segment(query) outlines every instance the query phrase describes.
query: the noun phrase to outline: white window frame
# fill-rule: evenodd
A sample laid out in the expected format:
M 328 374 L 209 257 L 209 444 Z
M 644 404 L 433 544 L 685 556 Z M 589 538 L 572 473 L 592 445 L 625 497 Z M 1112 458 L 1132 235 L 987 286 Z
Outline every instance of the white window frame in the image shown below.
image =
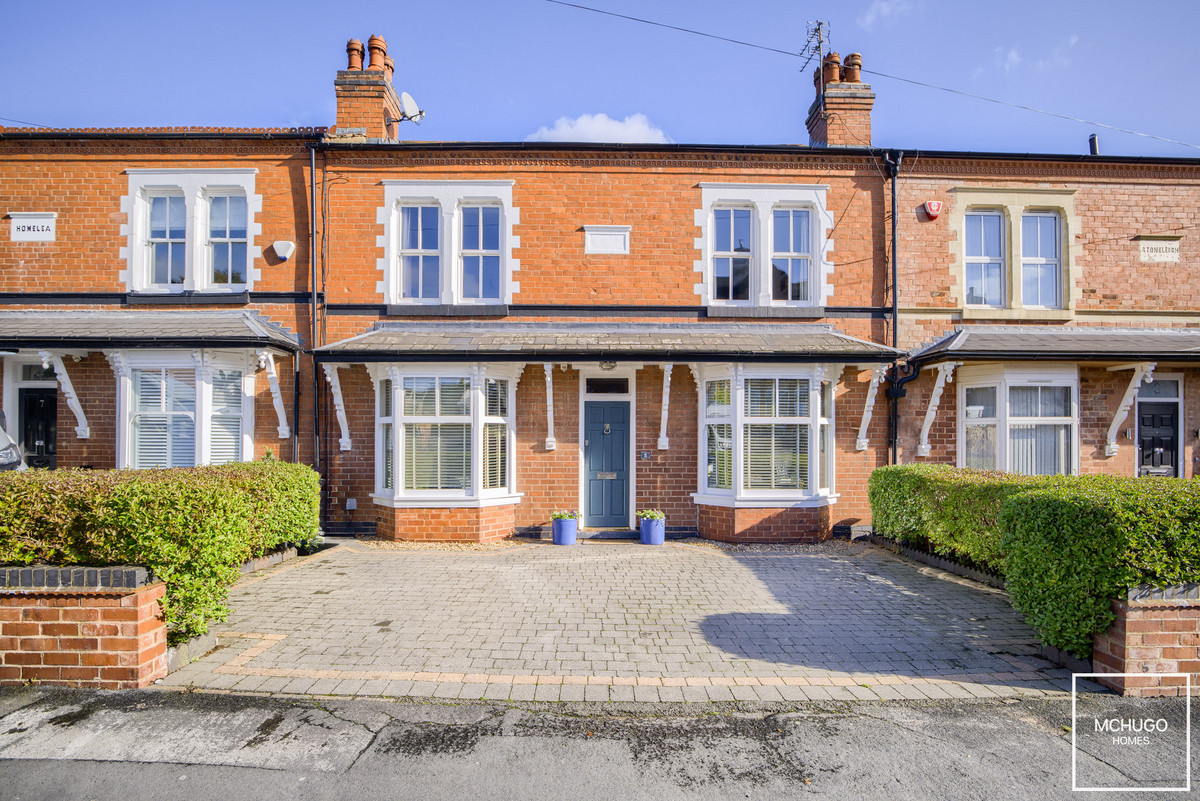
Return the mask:
M 598 363 L 575 363 L 570 366 L 578 372 L 578 466 L 578 501 L 575 507 L 582 515 L 581 522 L 587 518 L 587 481 L 585 441 L 586 405 L 588 401 L 609 401 L 626 402 L 629 406 L 629 439 L 627 456 L 629 468 L 628 507 L 628 526 L 635 529 L 637 490 L 637 373 L 645 366 L 641 363 L 625 362 L 604 370 Z M 627 391 L 623 393 L 589 392 L 587 388 L 588 378 L 623 378 L 628 381 Z
M 160 351 L 105 351 L 117 377 L 117 411 L 118 423 L 117 446 L 117 467 L 132 468 L 133 442 L 133 397 L 132 370 L 193 369 L 196 375 L 195 444 L 195 465 L 211 464 L 211 421 L 213 412 L 212 374 L 215 369 L 237 370 L 242 372 L 242 399 L 241 414 L 242 424 L 241 461 L 251 461 L 254 453 L 254 391 L 257 357 L 254 351 L 227 351 L 203 349 L 191 351 L 168 350 Z
M 800 205 L 778 204 L 772 209 L 770 235 L 769 240 L 771 247 L 766 259 L 766 272 L 765 279 L 768 284 L 768 291 L 771 295 L 772 303 L 802 306 L 810 305 L 815 286 L 814 265 L 815 261 L 813 244 L 817 241 L 813 223 L 814 212 L 809 206 Z M 808 298 L 802 300 L 776 299 L 773 294 L 773 266 L 775 258 L 784 258 L 790 261 L 800 258 L 808 259 L 806 286 Z M 781 251 L 775 250 L 776 232 L 775 214 L 779 212 L 791 213 L 796 211 L 807 211 L 809 216 L 809 250 L 804 252 L 795 250 Z M 788 283 L 789 295 L 791 283 L 790 279 Z
M 834 228 L 833 216 L 826 204 L 828 187 L 824 185 L 701 183 L 701 207 L 695 211 L 695 223 L 703 232 L 694 245 L 702 254 L 693 267 L 701 278 L 694 288 L 705 306 L 784 307 L 821 307 L 829 304 L 833 291 L 831 254 L 835 242 L 825 234 Z M 771 283 L 771 256 L 773 252 L 773 211 L 803 209 L 809 211 L 811 253 L 808 301 L 773 300 Z M 715 242 L 714 219 L 716 209 L 739 208 L 752 209 L 751 225 L 754 242 L 751 252 L 749 300 L 734 301 L 716 298 L 713 265 Z
M 366 366 L 373 380 L 375 400 L 374 453 L 374 490 L 372 497 L 376 504 L 393 508 L 468 508 L 518 503 L 523 495 L 517 491 L 516 441 L 516 390 L 524 365 L 470 363 L 454 364 L 377 363 Z M 408 422 L 468 422 L 471 430 L 471 485 L 461 490 L 405 490 L 404 426 Z M 406 417 L 403 413 L 403 384 L 405 378 L 468 378 L 470 405 L 466 420 L 448 420 L 443 417 Z M 483 443 L 484 423 L 502 422 L 506 424 L 508 464 L 506 487 L 484 489 L 484 454 Z M 486 415 L 485 381 L 490 378 L 508 381 L 507 415 L 503 418 Z M 393 488 L 384 487 L 384 423 L 392 422 Z M 391 418 L 382 416 L 381 386 L 388 380 L 392 381 Z
M 1010 278 L 1009 249 L 1009 218 L 1003 209 L 989 208 L 971 208 L 965 212 L 963 224 L 963 235 L 965 240 L 967 225 L 967 219 L 975 216 L 1000 219 L 1000 255 L 994 259 L 984 256 L 967 256 L 968 245 L 964 240 L 963 251 L 964 255 L 963 290 L 964 303 L 967 307 L 989 309 L 1002 309 L 1008 307 Z M 997 303 L 971 303 L 967 300 L 969 296 L 968 275 L 972 265 L 987 265 L 999 262 L 1000 276 L 999 298 Z
M 1019 273 L 1017 277 L 1021 284 L 1022 305 L 1024 308 L 1057 310 L 1063 308 L 1064 289 L 1063 284 L 1062 254 L 1064 248 L 1062 215 L 1056 211 L 1025 210 L 1021 216 L 1021 242 Z M 1054 260 L 1040 257 L 1024 257 L 1024 223 L 1026 219 L 1031 218 L 1052 218 L 1055 222 L 1056 244 Z M 1056 276 L 1056 302 L 1052 304 L 1040 304 L 1030 303 L 1024 296 L 1024 279 L 1027 266 L 1044 266 L 1053 264 Z
M 416 304 L 436 304 L 441 302 L 443 278 L 446 268 L 442 251 L 442 241 L 445 234 L 440 206 L 433 202 L 421 202 L 411 201 L 400 203 L 396 210 L 396 250 L 397 258 L 395 279 L 398 302 Z M 424 245 L 420 219 L 424 214 L 424 209 L 434 209 L 438 226 L 437 237 L 438 247 L 434 248 L 421 247 L 417 248 L 404 248 L 403 243 L 403 220 L 404 212 L 410 209 L 417 209 L 418 221 L 418 235 Z M 407 257 L 417 257 L 420 261 L 418 282 L 422 291 L 415 297 L 404 297 L 405 283 L 403 260 Z M 438 259 L 438 279 L 432 297 L 424 297 L 424 259 L 436 255 Z
M 257 266 L 261 257 L 261 248 L 253 243 L 261 231 L 262 196 L 254 192 L 257 169 L 130 169 L 125 170 L 129 184 L 128 194 L 121 199 L 121 209 L 127 216 L 127 222 L 120 227 L 126 243 L 120 250 L 120 258 L 128 265 L 119 278 L 130 292 L 153 294 L 178 294 L 184 292 L 220 294 L 238 294 L 251 290 L 261 276 Z M 209 240 L 208 209 L 212 196 L 245 196 L 247 202 L 246 281 L 238 284 L 216 283 L 212 280 L 212 252 Z M 182 285 L 154 283 L 149 244 L 150 198 L 163 195 L 183 196 L 185 203 L 186 234 L 185 247 L 185 279 Z
M 748 365 L 713 364 L 692 366 L 699 393 L 697 468 L 697 491 L 692 497 L 697 504 L 744 508 L 812 507 L 830 505 L 838 500 L 836 473 L 836 388 L 844 365 L 817 364 L 813 365 L 778 364 Z M 807 490 L 770 490 L 745 488 L 744 430 L 746 425 L 781 423 L 790 424 L 798 422 L 808 426 L 808 459 Z M 745 380 L 756 379 L 800 379 L 809 381 L 809 415 L 804 418 L 748 417 L 745 413 Z M 707 423 L 727 419 L 733 427 L 733 486 L 731 490 L 709 489 L 707 485 Z M 706 407 L 706 382 L 728 378 L 731 383 L 731 417 L 708 419 Z M 823 424 L 829 426 L 831 447 L 825 452 L 828 488 L 820 487 L 820 432 Z M 822 383 L 829 383 L 832 403 L 826 417 L 820 417 L 820 395 Z
M 204 252 L 201 270 L 204 279 L 197 276 L 196 286 L 207 290 L 218 291 L 228 289 L 228 291 L 244 291 L 249 283 L 248 277 L 252 261 L 249 248 L 251 240 L 250 231 L 251 216 L 249 198 L 241 191 L 232 191 L 225 189 L 206 187 L 203 193 L 203 203 L 201 207 L 203 225 L 201 229 L 204 245 Z M 247 207 L 247 230 L 245 238 L 213 237 L 211 227 L 211 206 L 214 199 L 244 197 Z M 214 246 L 217 242 L 232 244 L 243 242 L 246 246 L 246 264 L 244 270 L 247 280 L 242 282 L 218 282 L 213 279 L 214 257 Z
M 511 303 L 520 286 L 513 276 L 519 269 L 519 261 L 513 258 L 513 252 L 520 244 L 512 229 L 519 224 L 519 209 L 513 206 L 512 193 L 514 182 L 510 180 L 383 180 L 384 203 L 377 211 L 377 221 L 384 229 L 376 241 L 385 253 L 376 264 L 382 276 L 375 289 L 389 305 L 419 305 L 424 304 L 492 306 Z M 400 260 L 400 207 L 405 205 L 430 205 L 439 207 L 439 289 L 436 299 L 402 298 L 402 266 Z M 483 299 L 465 298 L 462 291 L 462 207 L 493 206 L 500 208 L 500 298 Z
M 997 391 L 997 427 L 996 470 L 1007 472 L 1012 461 L 1012 445 L 1009 428 L 1015 424 L 1039 423 L 1071 425 L 1072 451 L 1070 475 L 1078 475 L 1080 470 L 1081 447 L 1080 426 L 1080 383 L 1077 365 L 1061 365 L 984 365 L 958 368 L 957 377 L 957 466 L 966 468 L 966 435 L 965 394 L 967 389 L 979 387 L 995 387 Z M 1069 387 L 1073 415 L 1068 418 L 1014 417 L 1010 412 L 1009 390 L 1013 387 L 1064 386 Z

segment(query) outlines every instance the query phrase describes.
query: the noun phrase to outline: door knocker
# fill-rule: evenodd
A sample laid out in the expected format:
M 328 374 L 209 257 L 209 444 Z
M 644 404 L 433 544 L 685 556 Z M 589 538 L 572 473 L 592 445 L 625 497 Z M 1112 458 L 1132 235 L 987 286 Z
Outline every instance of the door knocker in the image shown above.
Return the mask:
M 603 434 L 607 435 L 611 433 L 611 431 L 610 424 L 605 423 L 603 429 Z

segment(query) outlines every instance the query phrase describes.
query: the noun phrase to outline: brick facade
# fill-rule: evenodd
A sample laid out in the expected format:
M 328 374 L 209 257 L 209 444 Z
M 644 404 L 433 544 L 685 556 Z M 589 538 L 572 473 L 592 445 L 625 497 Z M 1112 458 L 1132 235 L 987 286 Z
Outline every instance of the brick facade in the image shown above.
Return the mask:
M 1117 619 L 1106 632 L 1095 636 L 1092 655 L 1093 670 L 1100 674 L 1146 674 L 1142 676 L 1100 676 L 1099 682 L 1127 696 L 1146 697 L 1182 695 L 1184 690 L 1185 678 L 1157 675 L 1168 673 L 1192 673 L 1192 695 L 1200 695 L 1200 687 L 1195 684 L 1200 672 L 1200 605 L 1195 601 L 1165 600 L 1114 601 L 1112 607 Z

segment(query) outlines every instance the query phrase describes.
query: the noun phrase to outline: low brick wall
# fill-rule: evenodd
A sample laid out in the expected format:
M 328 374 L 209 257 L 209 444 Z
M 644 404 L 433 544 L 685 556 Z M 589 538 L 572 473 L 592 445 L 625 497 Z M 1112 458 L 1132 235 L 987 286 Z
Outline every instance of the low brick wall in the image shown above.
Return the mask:
M 165 584 L 158 582 L 135 588 L 67 588 L 11 589 L 0 591 L 0 685 L 20 684 L 29 681 L 91 688 L 120 689 L 143 687 L 167 674 L 166 629 L 159 604 L 165 593 Z
M 509 504 L 471 508 L 394 508 L 377 505 L 377 536 L 384 539 L 414 541 L 447 541 L 484 543 L 493 542 L 512 536 L 515 529 L 514 505 Z
M 832 538 L 832 527 L 829 507 L 801 508 L 734 508 L 705 505 L 699 505 L 699 535 L 704 538 L 732 543 L 817 543 Z
M 1183 695 L 1185 682 L 1184 678 L 1162 677 L 1154 674 L 1175 673 L 1190 673 L 1193 695 L 1200 694 L 1200 601 L 1195 597 L 1195 587 L 1160 589 L 1139 588 L 1130 591 L 1128 599 L 1111 601 L 1117 619 L 1107 631 L 1093 639 L 1092 669 L 1099 674 L 1142 674 L 1146 675 L 1099 677 L 1098 682 L 1127 696 L 1145 697 Z

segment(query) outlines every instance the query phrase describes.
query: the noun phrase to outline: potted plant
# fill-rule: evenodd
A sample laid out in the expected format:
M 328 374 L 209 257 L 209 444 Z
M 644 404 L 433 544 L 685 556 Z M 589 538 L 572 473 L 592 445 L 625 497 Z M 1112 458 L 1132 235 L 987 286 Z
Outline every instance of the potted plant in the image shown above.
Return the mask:
M 639 510 L 636 515 L 639 520 L 641 540 L 641 544 L 661 545 L 665 543 L 665 515 L 661 510 L 653 509 Z
M 576 544 L 579 514 L 578 510 L 559 510 L 552 512 L 552 542 L 556 545 L 571 545 Z

